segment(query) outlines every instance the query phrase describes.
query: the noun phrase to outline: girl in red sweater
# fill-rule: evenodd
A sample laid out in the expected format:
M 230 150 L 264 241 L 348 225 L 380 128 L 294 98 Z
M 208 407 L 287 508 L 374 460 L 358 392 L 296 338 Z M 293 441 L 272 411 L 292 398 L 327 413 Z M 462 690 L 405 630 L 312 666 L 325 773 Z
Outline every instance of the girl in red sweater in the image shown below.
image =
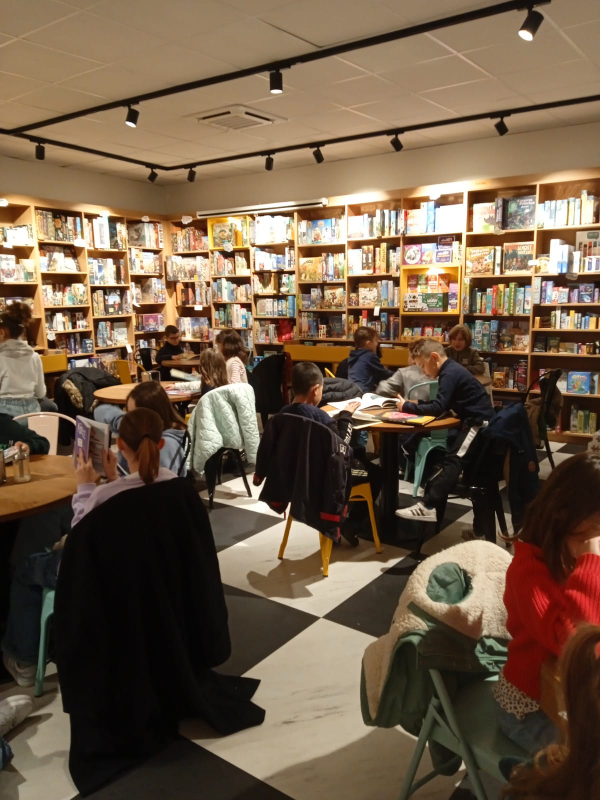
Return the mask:
M 540 671 L 545 660 L 551 656 L 559 656 L 567 640 L 581 621 L 600 625 L 600 458 L 588 452 L 570 458 L 553 471 L 538 496 L 529 506 L 515 546 L 514 558 L 507 571 L 504 601 L 507 612 L 507 629 L 511 636 L 506 664 L 494 689 L 498 709 L 500 726 L 504 733 L 523 748 L 533 753 L 558 740 L 558 731 L 540 707 Z

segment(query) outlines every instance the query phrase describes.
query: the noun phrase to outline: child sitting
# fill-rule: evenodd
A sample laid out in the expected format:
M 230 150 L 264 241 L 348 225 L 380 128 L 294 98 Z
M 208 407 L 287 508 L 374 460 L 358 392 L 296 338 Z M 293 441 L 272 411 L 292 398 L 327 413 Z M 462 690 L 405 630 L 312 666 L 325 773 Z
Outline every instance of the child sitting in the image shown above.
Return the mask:
M 156 362 L 160 368 L 160 376 L 162 381 L 168 381 L 171 377 L 170 372 L 171 368 L 162 366 L 162 362 L 166 360 L 181 360 L 184 351 L 180 343 L 182 334 L 176 326 L 168 324 L 165 328 L 165 340 L 161 348 L 156 355 Z
M 225 360 L 228 380 L 229 384 L 238 383 L 248 383 L 247 371 L 245 365 L 248 359 L 248 352 L 239 334 L 235 331 L 231 331 L 226 333 L 220 340 L 217 336 L 217 345 Z
M 485 367 L 484 362 L 476 349 L 472 348 L 472 334 L 469 328 L 465 325 L 459 325 L 453 327 L 449 334 L 450 346 L 446 348 L 446 354 L 449 358 L 465 367 L 472 375 L 484 375 L 485 371 Z
M 377 354 L 377 350 L 379 339 L 377 331 L 373 328 L 362 326 L 354 332 L 354 341 L 355 349 L 350 352 L 348 362 L 348 379 L 360 387 L 363 392 L 373 392 L 375 388 L 380 382 L 391 378 L 393 373 L 383 366 Z
M 430 339 L 423 339 L 413 352 L 415 362 L 429 378 L 438 380 L 438 395 L 433 401 L 416 403 L 406 401 L 399 395 L 398 410 L 408 413 L 438 417 L 452 410 L 462 423 L 458 430 L 449 432 L 448 449 L 441 469 L 429 483 L 423 500 L 408 508 L 396 510 L 396 515 L 402 518 L 436 522 L 436 507 L 447 499 L 449 493 L 456 485 L 469 455 L 469 451 L 478 431 L 494 415 L 491 401 L 483 386 L 460 365 L 448 358 L 442 344 Z
M 540 673 L 542 665 L 549 657 L 560 655 L 567 640 L 580 622 L 600 623 L 600 458 L 589 451 L 570 458 L 552 471 L 542 490 L 528 507 L 515 547 L 514 558 L 507 571 L 504 598 L 507 614 L 507 629 L 511 636 L 508 646 L 508 658 L 494 692 L 498 707 L 500 727 L 507 736 L 532 753 L 556 741 L 557 732 L 551 721 L 540 708 Z
M 381 381 L 375 389 L 375 393 L 384 397 L 396 398 L 399 394 L 403 396 L 407 396 L 411 388 L 416 385 L 427 382 L 428 379 L 419 366 L 415 364 L 413 356 L 415 349 L 423 340 L 419 339 L 410 344 L 408 348 L 409 352 L 409 366 L 401 367 L 388 379 Z M 427 401 L 430 395 L 428 386 L 424 386 L 416 390 L 413 401 Z
M 40 357 L 26 341 L 26 332 L 32 321 L 32 311 L 28 304 L 15 302 L 0 313 L 0 411 L 13 417 L 33 412 L 40 411 L 40 400 L 45 399 L 46 389 L 42 363 Z
M 50 447 L 49 441 L 29 428 L 22 425 L 18 422 L 15 422 L 12 416 L 4 413 L 0 413 L 0 457 L 3 451 L 9 447 L 23 445 L 30 454 L 35 455 L 43 455 L 48 454 Z
M 200 393 L 201 397 L 211 390 L 229 384 L 225 359 L 220 351 L 209 348 L 205 348 L 200 355 L 198 371 L 200 376 L 200 380 L 180 382 L 172 385 L 172 388 L 191 393 Z

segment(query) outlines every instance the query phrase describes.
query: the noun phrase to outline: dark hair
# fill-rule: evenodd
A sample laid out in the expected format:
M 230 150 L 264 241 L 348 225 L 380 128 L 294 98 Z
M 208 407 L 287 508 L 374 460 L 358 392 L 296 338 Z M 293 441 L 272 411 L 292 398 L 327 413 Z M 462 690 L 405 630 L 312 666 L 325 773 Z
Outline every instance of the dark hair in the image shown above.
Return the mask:
M 219 344 L 223 342 L 228 332 L 221 329 L 215 338 L 215 343 Z
M 293 368 L 291 377 L 292 387 L 294 395 L 306 395 L 313 386 L 323 384 L 323 376 L 317 365 L 311 362 L 301 362 L 296 364 Z
M 234 357 L 238 357 L 245 363 L 247 362 L 249 354 L 240 335 L 234 331 L 225 335 L 222 340 L 222 353 L 226 361 Z
M 222 354 L 212 348 L 206 348 L 201 351 L 199 362 L 199 371 L 202 381 L 213 388 L 217 388 L 228 384 L 228 380 L 225 360 Z
M 551 472 L 542 489 L 527 508 L 522 527 L 517 538 L 541 549 L 544 561 L 556 582 L 563 582 L 574 568 L 573 559 L 567 547 L 567 537 L 573 534 L 576 528 L 595 514 L 600 513 L 600 457 L 587 453 L 581 453 L 566 460 Z
M 128 397 L 134 400 L 136 408 L 146 408 L 158 413 L 163 422 L 163 430 L 170 429 L 186 430 L 187 426 L 185 422 L 176 412 L 167 394 L 159 382 L 151 381 L 147 381 L 135 385 Z
M 122 418 L 119 429 L 119 436 L 136 455 L 139 462 L 139 474 L 144 484 L 152 484 L 157 477 L 160 467 L 160 453 L 159 444 L 162 438 L 163 428 L 163 422 L 160 416 L 154 411 L 144 408 L 140 408 L 129 412 Z
M 376 341 L 378 340 L 379 336 L 377 332 L 374 328 L 364 326 L 360 326 L 354 333 L 354 342 L 355 348 L 359 349 L 364 348 L 367 342 Z
M 472 332 L 467 325 L 461 324 L 457 324 L 450 330 L 449 335 L 449 340 L 451 343 L 453 339 L 459 337 L 463 338 L 465 340 L 467 348 L 471 347 L 473 340 Z
M 18 338 L 22 336 L 32 322 L 32 311 L 28 304 L 17 301 L 15 301 L 4 310 L 0 315 L 0 327 L 4 328 L 8 333 L 10 338 Z
M 165 328 L 165 339 L 166 337 L 181 333 L 180 332 L 180 331 L 176 326 L 172 325 L 167 325 Z

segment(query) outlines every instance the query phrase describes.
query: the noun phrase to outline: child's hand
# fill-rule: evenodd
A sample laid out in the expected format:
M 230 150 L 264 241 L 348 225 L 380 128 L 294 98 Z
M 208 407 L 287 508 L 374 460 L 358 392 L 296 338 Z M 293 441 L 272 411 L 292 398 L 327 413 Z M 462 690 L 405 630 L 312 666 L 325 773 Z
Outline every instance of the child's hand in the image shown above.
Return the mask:
M 360 401 L 353 401 L 349 403 L 348 403 L 344 410 L 349 411 L 352 415 L 360 406 Z
M 78 486 L 84 484 L 95 483 L 99 478 L 99 476 L 93 468 L 91 459 L 85 461 L 81 452 L 79 452 L 78 461 L 75 472 L 76 480 Z
M 30 448 L 28 444 L 18 441 L 14 445 L 17 449 L 22 448 L 24 453 L 29 454 L 30 452 Z
M 398 403 L 397 403 L 400 410 L 401 411 L 402 411 L 402 407 L 405 401 L 402 395 L 401 394 L 397 394 Z
M 117 461 L 117 455 L 110 449 L 103 451 L 102 457 L 105 473 L 108 481 L 111 482 L 118 478 Z
M 574 536 L 567 537 L 567 545 L 572 557 L 576 560 L 579 556 L 590 553 L 595 554 L 600 556 L 600 536 L 593 536 L 592 538 L 584 539 L 578 538 Z

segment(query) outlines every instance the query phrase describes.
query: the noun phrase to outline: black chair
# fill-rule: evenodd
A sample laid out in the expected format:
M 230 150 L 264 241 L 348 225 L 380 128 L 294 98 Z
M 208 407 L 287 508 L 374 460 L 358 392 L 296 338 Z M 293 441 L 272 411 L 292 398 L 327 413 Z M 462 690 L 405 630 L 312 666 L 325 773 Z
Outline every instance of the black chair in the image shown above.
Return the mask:
M 291 360 L 289 354 L 283 353 L 266 357 L 256 365 L 250 374 L 249 382 L 255 392 L 256 411 L 260 414 L 263 427 L 267 424 L 269 415 L 278 413 L 289 401 L 288 385 L 291 377 Z
M 222 448 L 205 463 L 205 476 L 209 497 L 209 509 L 213 509 L 214 505 L 214 496 L 217 485 L 222 483 L 222 477 L 223 459 L 226 454 L 230 454 L 235 460 L 242 477 L 248 497 L 252 497 L 251 489 L 248 483 L 244 467 L 240 450 L 228 448 Z
M 152 357 L 150 348 L 140 348 L 139 352 L 142 365 L 146 371 L 152 371 L 153 367 Z
M 548 429 L 556 426 L 558 419 L 552 408 L 554 400 L 554 396 L 557 390 L 557 384 L 562 373 L 561 369 L 552 369 L 545 373 L 538 379 L 537 379 L 529 386 L 525 400 L 527 403 L 532 388 L 538 383 L 541 396 L 541 407 L 538 419 L 538 431 L 540 440 L 544 443 L 548 459 L 553 470 L 555 466 L 548 438 Z M 535 400 L 529 400 L 530 403 L 535 403 Z
M 335 376 L 337 378 L 348 380 L 348 363 L 349 359 L 347 358 L 341 361 L 338 365 Z

